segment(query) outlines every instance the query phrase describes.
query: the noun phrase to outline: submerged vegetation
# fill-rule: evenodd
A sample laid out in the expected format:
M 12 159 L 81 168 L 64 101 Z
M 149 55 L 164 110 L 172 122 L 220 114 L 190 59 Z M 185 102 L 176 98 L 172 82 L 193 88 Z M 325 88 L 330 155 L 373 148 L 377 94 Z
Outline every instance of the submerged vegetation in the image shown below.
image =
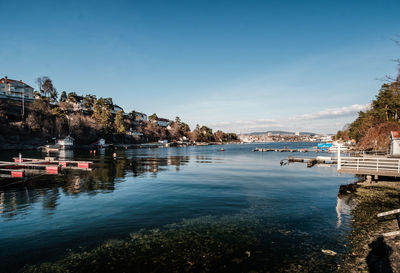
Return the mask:
M 35 266 L 26 266 L 22 272 L 32 273 L 37 272 L 298 272 L 335 271 L 340 257 L 328 255 L 321 251 L 305 233 L 269 227 L 259 220 L 253 217 L 245 215 L 219 217 L 207 216 L 184 221 L 180 223 L 168 225 L 161 229 L 143 230 L 131 234 L 127 240 L 111 240 L 92 250 L 78 253 L 71 253 L 61 260 L 51 263 L 45 263 Z

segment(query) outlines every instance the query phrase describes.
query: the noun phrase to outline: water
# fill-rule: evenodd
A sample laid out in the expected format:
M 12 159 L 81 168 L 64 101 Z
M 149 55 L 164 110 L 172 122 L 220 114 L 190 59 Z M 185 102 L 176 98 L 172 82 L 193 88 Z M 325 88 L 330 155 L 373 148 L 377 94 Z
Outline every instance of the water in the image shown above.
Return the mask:
M 335 168 L 309 167 L 298 163 L 280 167 L 280 160 L 289 156 L 311 156 L 315 154 L 291 154 L 270 152 L 266 153 L 252 152 L 255 147 L 274 147 L 307 148 L 316 144 L 306 143 L 267 143 L 262 144 L 211 146 L 151 149 L 137 149 L 117 151 L 117 159 L 112 158 L 112 150 L 103 150 L 92 156 L 86 151 L 77 151 L 61 156 L 78 160 L 92 160 L 97 163 L 94 171 L 90 173 L 71 171 L 62 176 L 42 176 L 29 180 L 23 185 L 12 185 L 0 188 L 0 272 L 11 272 L 19 270 L 25 265 L 58 260 L 70 251 L 78 252 L 91 249 L 110 239 L 126 239 L 131 234 L 143 229 L 147 231 L 174 223 L 178 225 L 191 221 L 185 228 L 195 228 L 201 223 L 210 223 L 210 227 L 235 225 L 241 221 L 247 225 L 245 230 L 238 233 L 230 243 L 241 242 L 240 238 L 247 229 L 256 240 L 245 246 L 254 253 L 250 262 L 246 266 L 271 270 L 291 270 L 313 266 L 321 271 L 332 270 L 340 261 L 340 254 L 346 251 L 346 237 L 349 229 L 348 218 L 336 209 L 339 185 L 354 181 L 354 177 L 349 175 L 338 175 Z M 18 152 L 1 152 L 0 160 L 8 160 L 13 156 L 17 156 Z M 320 249 L 335 250 L 339 255 L 328 258 Z M 40 152 L 23 152 L 24 157 L 41 157 Z M 246 263 L 239 259 L 233 263 Z M 225 152 L 219 150 L 224 146 Z

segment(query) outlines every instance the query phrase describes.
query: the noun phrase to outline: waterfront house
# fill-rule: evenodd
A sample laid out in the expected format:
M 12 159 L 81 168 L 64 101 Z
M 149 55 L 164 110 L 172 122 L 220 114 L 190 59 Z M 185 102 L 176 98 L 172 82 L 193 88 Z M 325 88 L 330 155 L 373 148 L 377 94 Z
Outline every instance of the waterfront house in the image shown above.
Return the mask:
M 10 79 L 6 76 L 0 79 L 0 97 L 1 99 L 22 100 L 22 98 L 27 101 L 33 101 L 34 98 L 33 89 L 32 87 L 25 83 L 21 80 L 19 81 Z
M 390 151 L 390 155 L 396 157 L 400 157 L 400 131 L 391 131 L 391 140 Z
M 66 149 L 74 147 L 73 146 L 74 140 L 75 139 L 70 136 L 68 136 L 65 138 L 60 140 L 59 139 L 57 143 L 60 147 L 61 146 L 62 149 Z

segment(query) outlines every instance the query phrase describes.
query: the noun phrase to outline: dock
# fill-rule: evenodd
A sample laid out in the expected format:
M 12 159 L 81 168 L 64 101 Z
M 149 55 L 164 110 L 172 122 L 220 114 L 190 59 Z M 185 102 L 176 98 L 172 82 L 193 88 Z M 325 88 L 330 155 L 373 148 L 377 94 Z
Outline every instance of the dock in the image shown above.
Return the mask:
M 290 163 L 298 162 L 299 163 L 307 163 L 307 167 L 312 167 L 317 164 L 327 164 L 331 165 L 333 164 L 337 164 L 337 159 L 335 158 L 320 156 L 316 156 L 318 157 L 288 157 L 287 162 Z
M 58 160 L 52 157 L 47 157 L 44 159 L 15 157 L 12 162 L 0 161 L 0 177 L 22 178 L 22 177 L 35 175 L 40 174 L 54 174 L 52 175 L 60 174 L 62 170 L 67 169 L 79 170 L 86 171 L 91 171 L 92 169 L 93 162 L 89 161 L 80 161 Z

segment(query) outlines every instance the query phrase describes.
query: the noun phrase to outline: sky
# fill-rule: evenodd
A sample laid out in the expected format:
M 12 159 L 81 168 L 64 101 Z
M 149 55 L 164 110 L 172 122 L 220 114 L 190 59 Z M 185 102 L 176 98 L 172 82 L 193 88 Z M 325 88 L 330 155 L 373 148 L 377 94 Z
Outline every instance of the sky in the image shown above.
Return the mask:
M 365 110 L 378 92 L 384 76 L 397 76 L 397 67 L 393 59 L 399 58 L 400 48 L 393 40 L 400 39 L 400 1 L 323 1 L 151 1 L 12 1 L 0 0 L 3 12 L 0 18 L 0 75 L 25 82 L 36 88 L 35 79 L 40 76 L 50 77 L 58 91 L 75 92 L 82 95 L 90 93 L 100 97 L 110 97 L 127 112 L 133 110 L 172 119 L 178 116 L 192 127 L 198 124 L 238 133 L 273 130 L 302 131 L 321 133 L 334 133 L 356 118 L 358 111 Z

